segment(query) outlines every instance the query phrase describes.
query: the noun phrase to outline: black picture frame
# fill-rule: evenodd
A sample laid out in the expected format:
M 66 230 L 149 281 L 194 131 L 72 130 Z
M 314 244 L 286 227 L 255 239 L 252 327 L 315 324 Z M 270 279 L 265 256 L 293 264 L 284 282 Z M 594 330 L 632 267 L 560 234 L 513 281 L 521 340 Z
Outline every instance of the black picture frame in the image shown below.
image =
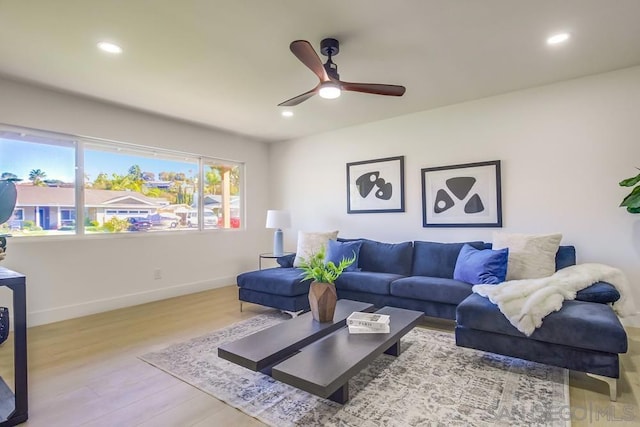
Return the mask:
M 347 163 L 346 167 L 347 189 L 347 214 L 369 213 L 405 212 L 404 185 L 404 156 L 391 157 Z
M 500 160 L 426 168 L 421 169 L 422 186 L 423 227 L 502 227 L 501 167 Z

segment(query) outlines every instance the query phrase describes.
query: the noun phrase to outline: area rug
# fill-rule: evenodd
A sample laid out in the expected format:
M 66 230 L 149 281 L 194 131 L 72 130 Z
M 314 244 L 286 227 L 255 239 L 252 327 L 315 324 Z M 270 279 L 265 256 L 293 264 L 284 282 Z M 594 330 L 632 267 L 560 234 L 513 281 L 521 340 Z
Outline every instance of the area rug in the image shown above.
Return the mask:
M 273 312 L 256 316 L 203 336 L 143 355 L 141 359 L 271 426 L 402 426 L 449 425 L 470 426 L 522 425 L 566 426 L 569 407 L 568 374 L 566 370 L 455 346 L 454 334 L 419 327 L 408 333 L 401 341 L 402 353 L 398 358 L 382 354 L 368 368 L 350 380 L 350 400 L 343 406 L 279 382 L 265 375 L 241 367 L 217 357 L 217 346 L 235 340 L 285 320 L 288 316 Z

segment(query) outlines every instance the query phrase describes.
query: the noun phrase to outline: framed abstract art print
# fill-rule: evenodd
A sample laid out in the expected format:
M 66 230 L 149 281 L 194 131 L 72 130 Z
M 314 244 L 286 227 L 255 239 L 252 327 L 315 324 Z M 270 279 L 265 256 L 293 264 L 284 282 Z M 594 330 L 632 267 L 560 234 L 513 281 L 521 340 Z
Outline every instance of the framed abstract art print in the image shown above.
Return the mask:
M 502 227 L 501 191 L 500 160 L 484 162 L 426 168 L 421 169 L 422 177 L 423 227 Z

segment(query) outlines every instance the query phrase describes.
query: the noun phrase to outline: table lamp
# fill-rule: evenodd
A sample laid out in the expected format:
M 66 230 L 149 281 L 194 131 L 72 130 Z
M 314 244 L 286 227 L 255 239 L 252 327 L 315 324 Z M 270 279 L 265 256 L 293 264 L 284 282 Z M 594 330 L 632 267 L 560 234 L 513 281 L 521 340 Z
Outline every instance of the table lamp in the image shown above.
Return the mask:
M 283 256 L 283 235 L 282 228 L 289 228 L 291 224 L 290 212 L 282 210 L 268 210 L 266 221 L 266 228 L 275 228 L 273 252 L 274 256 Z

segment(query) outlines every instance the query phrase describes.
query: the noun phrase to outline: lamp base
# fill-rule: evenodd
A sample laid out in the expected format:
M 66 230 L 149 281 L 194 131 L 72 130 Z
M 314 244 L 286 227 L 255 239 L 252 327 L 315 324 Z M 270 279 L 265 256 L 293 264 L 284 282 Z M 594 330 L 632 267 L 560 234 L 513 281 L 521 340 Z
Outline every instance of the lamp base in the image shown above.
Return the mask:
M 273 255 L 278 257 L 283 256 L 283 233 L 281 229 L 277 229 L 274 233 L 274 238 Z

